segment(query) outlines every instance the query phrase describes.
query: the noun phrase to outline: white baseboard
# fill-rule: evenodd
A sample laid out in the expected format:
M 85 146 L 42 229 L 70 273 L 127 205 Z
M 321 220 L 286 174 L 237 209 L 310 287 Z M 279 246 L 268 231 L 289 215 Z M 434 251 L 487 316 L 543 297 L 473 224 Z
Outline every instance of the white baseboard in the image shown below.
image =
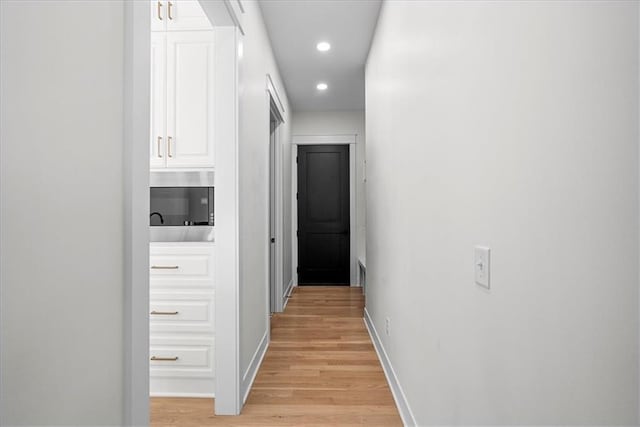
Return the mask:
M 285 309 L 292 291 L 294 286 L 293 279 L 292 277 L 284 292 L 283 299 L 283 311 Z
M 364 321 L 375 348 L 376 352 L 381 363 L 388 383 L 390 387 L 397 407 L 403 422 L 404 426 L 416 426 L 418 425 L 412 412 L 408 402 L 390 361 L 371 318 L 366 308 L 364 310 Z
M 246 401 L 261 364 L 265 356 L 269 343 L 269 330 L 267 329 L 246 371 L 243 377 L 242 386 L 243 405 Z
M 155 392 L 150 393 L 150 397 L 169 397 L 192 398 L 215 398 L 215 393 L 187 393 Z

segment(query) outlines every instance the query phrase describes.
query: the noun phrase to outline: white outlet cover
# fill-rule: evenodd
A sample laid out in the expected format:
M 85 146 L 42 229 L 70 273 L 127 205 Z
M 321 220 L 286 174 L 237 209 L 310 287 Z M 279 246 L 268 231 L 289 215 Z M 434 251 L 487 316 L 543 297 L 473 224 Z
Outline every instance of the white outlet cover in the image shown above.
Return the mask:
M 475 281 L 477 285 L 490 289 L 490 248 L 481 246 L 476 246 L 474 250 L 474 263 Z

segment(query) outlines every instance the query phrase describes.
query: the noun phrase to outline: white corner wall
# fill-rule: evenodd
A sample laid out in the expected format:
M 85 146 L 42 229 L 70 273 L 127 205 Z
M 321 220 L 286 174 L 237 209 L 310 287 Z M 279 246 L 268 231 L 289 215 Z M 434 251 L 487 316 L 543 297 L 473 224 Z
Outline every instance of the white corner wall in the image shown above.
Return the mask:
M 119 425 L 123 424 L 123 262 L 124 258 L 123 201 L 123 3 L 119 1 L 86 2 L 4 1 L 0 1 L 0 142 L 0 183 L 1 379 L 0 425 Z
M 638 186 L 638 2 L 506 2 L 388 1 L 383 6 L 366 71 L 367 175 L 367 307 L 418 425 L 638 425 Z M 473 245 L 491 246 L 491 291 L 474 285 Z M 383 333 L 386 316 L 391 320 L 390 337 Z
M 330 135 L 347 134 L 356 135 L 356 154 L 357 160 L 356 183 L 357 239 L 357 258 L 364 260 L 365 256 L 366 238 L 365 232 L 366 228 L 366 208 L 365 204 L 366 184 L 364 180 L 364 163 L 366 147 L 365 124 L 365 110 L 348 110 L 344 111 L 294 111 L 292 122 L 292 135 Z
M 249 371 L 257 351 L 269 327 L 269 300 L 268 287 L 269 247 L 269 101 L 265 76 L 269 73 L 284 105 L 284 123 L 280 126 L 282 146 L 288 146 L 290 138 L 290 113 L 285 91 L 274 57 L 258 3 L 254 0 L 242 1 L 246 13 L 242 16 L 245 34 L 241 39 L 239 62 L 239 167 L 240 251 L 240 372 L 244 379 L 243 389 L 247 387 L 253 373 Z M 290 176 L 290 153 L 282 148 L 282 177 Z M 291 258 L 290 235 L 283 237 L 284 249 L 284 262 Z M 291 213 L 290 201 L 283 197 L 283 221 L 286 225 Z M 290 279 L 289 269 L 284 269 L 283 288 L 287 286 Z M 284 182 L 283 194 L 289 194 L 290 179 Z

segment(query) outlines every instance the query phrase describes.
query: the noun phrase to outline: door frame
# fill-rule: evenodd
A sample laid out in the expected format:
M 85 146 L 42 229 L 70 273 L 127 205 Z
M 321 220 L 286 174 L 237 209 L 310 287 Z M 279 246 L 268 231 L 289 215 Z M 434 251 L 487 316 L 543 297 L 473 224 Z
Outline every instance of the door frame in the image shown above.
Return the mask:
M 151 26 L 148 1 L 124 1 L 124 91 L 123 95 L 124 195 L 123 299 L 124 303 L 123 318 L 124 339 L 123 348 L 124 387 L 123 394 L 123 426 L 149 425 L 149 230 L 148 226 L 149 200 L 149 165 L 150 68 Z M 237 145 L 238 141 L 238 67 L 237 60 L 240 29 L 230 0 L 198 0 L 214 28 L 215 50 L 215 67 L 214 82 L 216 94 L 215 122 L 221 124 L 214 129 L 216 140 L 226 142 L 215 147 L 216 222 L 226 226 L 216 230 L 215 307 L 215 324 L 227 326 L 216 331 L 215 361 L 216 381 L 215 413 L 221 415 L 238 415 L 241 409 L 239 354 L 239 266 L 238 175 Z
M 291 196 L 292 204 L 292 276 L 295 280 L 294 285 L 298 287 L 299 283 L 297 268 L 298 264 L 298 239 L 297 235 L 298 221 L 298 208 L 296 196 L 298 189 L 297 156 L 298 146 L 303 145 L 349 145 L 349 171 L 350 193 L 350 247 L 349 274 L 351 286 L 358 286 L 357 243 L 357 194 L 356 176 L 357 156 L 357 134 L 341 134 L 339 135 L 293 135 L 291 148 L 292 150 L 292 192 Z
M 267 188 L 269 196 L 269 202 L 271 205 L 273 196 L 275 218 L 275 225 L 274 236 L 276 240 L 274 249 L 275 259 L 274 263 L 275 267 L 275 283 L 272 291 L 270 284 L 271 274 L 271 263 L 270 259 L 267 271 L 267 294 L 269 297 L 268 306 L 272 298 L 275 304 L 273 308 L 273 312 L 283 312 L 285 301 L 283 282 L 283 262 L 284 256 L 283 233 L 283 186 L 282 161 L 283 153 L 282 130 L 281 126 L 284 122 L 284 108 L 279 95 L 270 75 L 266 74 L 267 109 L 269 112 L 269 120 L 272 113 L 276 117 L 277 121 L 274 138 L 274 148 L 275 152 L 273 165 L 271 166 L 270 155 L 268 161 L 268 168 L 270 175 L 270 179 L 273 170 L 275 182 L 274 194 L 272 195 L 268 183 Z M 267 229 L 270 229 L 270 218 L 267 218 Z M 267 248 L 270 254 L 270 241 Z M 271 206 L 269 206 L 269 212 L 271 212 Z M 270 308 L 267 312 L 270 314 Z

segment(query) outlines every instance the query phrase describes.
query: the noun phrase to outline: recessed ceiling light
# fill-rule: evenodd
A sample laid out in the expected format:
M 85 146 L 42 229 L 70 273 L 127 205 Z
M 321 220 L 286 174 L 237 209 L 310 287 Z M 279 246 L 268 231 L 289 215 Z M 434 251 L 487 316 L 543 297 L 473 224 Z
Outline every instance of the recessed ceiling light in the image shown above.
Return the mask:
M 316 87 L 317 87 L 318 90 L 323 91 L 327 89 L 328 87 L 329 86 L 325 83 L 318 83 Z
M 317 45 L 317 49 L 318 51 L 325 52 L 331 49 L 331 47 L 330 43 L 326 42 L 319 42 Z

